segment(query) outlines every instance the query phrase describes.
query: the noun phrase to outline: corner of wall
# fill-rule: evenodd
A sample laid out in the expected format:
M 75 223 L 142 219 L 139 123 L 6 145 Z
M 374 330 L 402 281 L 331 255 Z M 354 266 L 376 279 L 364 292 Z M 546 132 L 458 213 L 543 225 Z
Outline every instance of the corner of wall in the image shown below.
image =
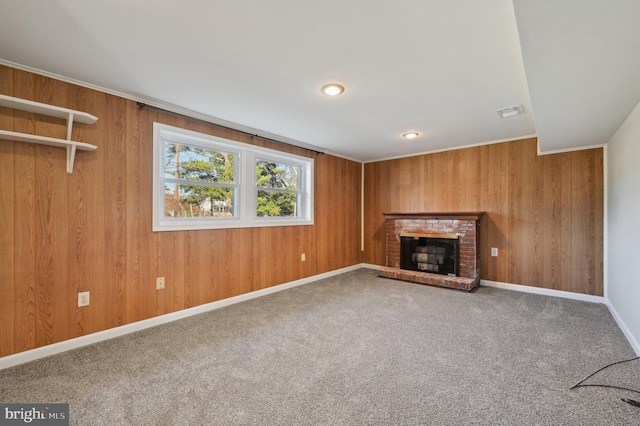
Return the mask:
M 607 300 L 606 304 L 611 314 L 621 330 L 627 339 L 634 351 L 637 356 L 640 356 L 640 344 L 633 335 L 622 318 L 618 313 L 613 305 Z

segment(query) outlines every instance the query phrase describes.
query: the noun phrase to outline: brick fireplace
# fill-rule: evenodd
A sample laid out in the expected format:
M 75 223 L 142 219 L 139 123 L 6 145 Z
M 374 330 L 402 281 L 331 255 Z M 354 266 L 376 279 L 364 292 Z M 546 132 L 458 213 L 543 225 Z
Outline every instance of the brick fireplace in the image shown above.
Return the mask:
M 479 225 L 483 212 L 447 212 L 443 213 L 385 213 L 386 225 L 386 266 L 378 274 L 384 277 L 431 285 L 470 291 L 479 286 L 480 280 L 479 237 Z M 422 270 L 413 270 L 407 266 L 411 261 L 400 257 L 403 253 L 407 255 L 406 245 L 401 246 L 401 240 L 413 239 L 421 241 L 437 241 L 434 239 L 455 239 L 457 243 L 455 256 L 451 262 L 455 262 L 455 274 L 452 270 L 445 273 L 435 273 Z M 413 254 L 413 256 L 424 256 L 425 261 L 430 256 L 434 257 L 434 263 L 421 263 L 419 269 L 438 270 L 438 263 L 442 263 L 442 256 L 430 255 L 426 254 L 430 247 L 422 247 L 425 255 Z

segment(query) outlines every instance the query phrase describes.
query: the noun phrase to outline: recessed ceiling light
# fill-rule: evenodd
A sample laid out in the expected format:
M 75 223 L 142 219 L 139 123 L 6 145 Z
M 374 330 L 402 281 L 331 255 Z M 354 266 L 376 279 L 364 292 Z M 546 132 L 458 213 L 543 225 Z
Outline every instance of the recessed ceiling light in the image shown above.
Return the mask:
M 333 83 L 332 84 L 328 84 L 323 86 L 321 89 L 322 93 L 323 93 L 329 96 L 335 96 L 339 95 L 343 93 L 345 89 L 342 85 Z
M 419 133 L 417 132 L 409 132 L 402 135 L 403 137 L 409 139 L 413 139 L 419 136 Z
M 516 106 L 515 106 L 504 108 L 497 110 L 498 115 L 502 118 L 507 118 L 519 115 L 523 113 L 522 107 L 518 105 Z

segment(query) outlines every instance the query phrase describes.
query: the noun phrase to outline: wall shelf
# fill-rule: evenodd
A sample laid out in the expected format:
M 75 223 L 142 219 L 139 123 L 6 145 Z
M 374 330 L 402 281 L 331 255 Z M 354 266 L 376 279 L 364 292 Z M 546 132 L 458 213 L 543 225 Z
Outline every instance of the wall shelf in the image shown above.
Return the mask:
M 75 157 L 76 150 L 87 151 L 94 151 L 97 147 L 87 143 L 72 141 L 71 138 L 73 123 L 77 122 L 85 124 L 94 124 L 98 118 L 88 113 L 22 99 L 0 94 L 0 107 L 10 108 L 67 120 L 67 139 L 62 139 L 15 132 L 4 130 L 0 130 L 0 139 L 39 144 L 66 148 L 67 152 L 67 172 L 72 174 Z
M 0 139 L 40 144 L 59 147 L 63 147 L 67 149 L 67 172 L 72 174 L 75 157 L 76 150 L 87 151 L 93 151 L 98 147 L 86 143 L 35 135 L 0 130 Z

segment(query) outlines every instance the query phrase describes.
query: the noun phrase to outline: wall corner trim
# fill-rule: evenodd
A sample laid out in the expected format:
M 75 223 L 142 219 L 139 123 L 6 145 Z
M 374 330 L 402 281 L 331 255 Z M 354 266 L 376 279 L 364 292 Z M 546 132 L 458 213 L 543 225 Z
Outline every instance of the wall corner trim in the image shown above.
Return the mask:
M 640 344 L 635 338 L 612 304 L 608 299 L 607 306 L 611 314 L 621 330 L 627 339 L 634 351 L 637 356 L 640 356 Z

